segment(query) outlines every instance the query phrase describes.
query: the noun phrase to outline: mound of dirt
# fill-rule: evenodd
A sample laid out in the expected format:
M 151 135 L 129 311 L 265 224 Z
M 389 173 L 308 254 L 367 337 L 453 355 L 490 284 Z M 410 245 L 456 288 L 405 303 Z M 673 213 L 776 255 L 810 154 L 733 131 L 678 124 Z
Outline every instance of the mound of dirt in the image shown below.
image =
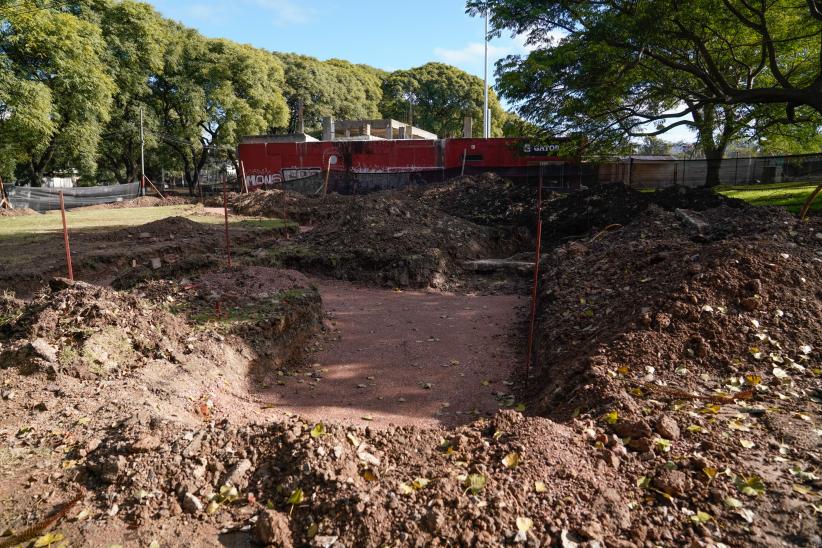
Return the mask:
M 303 225 L 315 225 L 335 216 L 339 208 L 357 200 L 357 197 L 341 195 L 333 193 L 324 197 L 304 195 L 298 192 L 287 190 L 262 190 L 244 194 L 237 194 L 229 195 L 229 205 L 236 214 L 251 216 L 260 216 L 284 219 Z
M 561 421 L 576 415 L 598 420 L 592 435 L 605 441 L 618 435 L 639 458 L 631 461 L 630 472 L 641 478 L 651 498 L 704 512 L 723 527 L 725 535 L 754 544 L 807 543 L 819 538 L 819 522 L 806 509 L 818 486 L 818 481 L 803 472 L 819 466 L 820 362 L 822 355 L 822 225 L 818 222 L 802 223 L 781 209 L 731 207 L 669 212 L 651 204 L 631 223 L 592 242 L 574 242 L 560 247 L 547 257 L 539 302 L 538 355 L 533 409 Z
M 275 264 L 334 276 L 341 279 L 371 281 L 386 285 L 404 287 L 442 287 L 461 260 L 492 257 L 508 245 L 500 232 L 445 214 L 438 210 L 410 200 L 402 200 L 385 195 L 367 195 L 327 202 L 323 206 L 325 219 L 308 232 L 302 234 L 284 246 L 274 250 L 272 257 Z
M 261 545 L 281 546 L 498 545 L 513 543 L 539 544 L 539 539 L 609 542 L 639 526 L 622 500 L 628 492 L 638 499 L 640 491 L 603 460 L 590 457 L 590 446 L 572 429 L 506 411 L 494 419 L 450 432 L 396 427 L 381 432 L 366 428 L 307 424 L 297 419 L 238 428 L 226 422 L 193 430 L 182 430 L 150 421 L 129 421 L 108 430 L 78 478 L 96 497 L 93 503 L 103 511 L 117 503 L 118 519 L 140 530 L 155 523 L 186 519 L 195 530 L 209 524 L 214 529 L 238 532 L 237 540 L 253 538 Z M 568 498 L 568 493 L 584 493 L 585 512 Z M 144 451 L 149 439 L 156 450 Z
M 156 207 L 180 205 L 189 205 L 193 203 L 192 199 L 178 196 L 167 196 L 163 198 L 152 196 L 142 196 L 132 199 L 104 204 L 98 204 L 74 209 L 77 210 L 94 210 L 117 209 L 148 207 Z
M 0 217 L 10 217 L 27 216 L 40 214 L 38 212 L 30 208 L 20 208 L 8 209 L 2 208 L 4 209 L 0 209 Z
M 512 182 L 493 173 L 485 173 L 477 176 L 464 176 L 456 178 L 439 185 L 428 186 L 418 192 L 418 199 L 423 203 L 446 212 L 453 216 L 465 219 L 480 225 L 502 227 L 524 227 L 533 230 L 535 226 L 536 214 L 537 188 L 533 185 Z M 561 196 L 552 192 L 545 192 L 542 200 L 549 201 Z
M 16 367 L 25 372 L 47 372 L 53 375 L 61 373 L 79 377 L 108 376 L 140 366 L 148 360 L 159 359 L 177 361 L 183 350 L 182 340 L 186 330 L 180 320 L 132 294 L 121 293 L 82 282 L 73 282 L 63 279 L 54 279 L 48 288 L 16 313 L 15 318 L 0 325 L 1 334 L 10 340 L 9 348 L 0 355 L 0 368 Z
M 636 219 L 651 205 L 656 205 L 668 211 L 679 209 L 687 209 L 701 211 L 722 206 L 735 209 L 752 209 L 745 202 L 716 194 L 712 189 L 690 189 L 683 187 L 675 187 L 655 192 L 640 192 L 629 188 L 621 184 L 612 184 L 600 185 L 578 192 L 571 193 L 562 198 L 549 201 L 543 204 L 543 241 L 549 245 L 592 234 L 611 225 L 627 225 Z

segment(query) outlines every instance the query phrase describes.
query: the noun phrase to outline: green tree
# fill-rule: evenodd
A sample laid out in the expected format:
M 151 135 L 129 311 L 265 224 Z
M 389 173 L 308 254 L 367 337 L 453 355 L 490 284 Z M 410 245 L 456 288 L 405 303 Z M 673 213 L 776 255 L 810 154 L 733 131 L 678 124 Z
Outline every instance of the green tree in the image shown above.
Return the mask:
M 149 81 L 162 72 L 164 55 L 168 38 L 168 26 L 161 16 L 147 4 L 127 0 L 122 2 L 108 2 L 96 12 L 106 45 L 105 64 L 116 85 L 110 122 L 106 125 L 100 147 L 100 155 L 98 163 L 98 179 L 103 182 L 114 180 L 123 183 L 139 180 L 140 171 L 140 115 L 142 109 L 147 130 L 145 134 L 146 147 L 149 157 L 159 144 L 154 131 L 157 124 L 151 105 Z
M 90 175 L 95 172 L 98 146 L 104 125 L 108 121 L 114 84 L 104 68 L 105 44 L 98 26 L 71 13 L 44 8 L 36 2 L 25 1 L 18 4 L 19 9 L 6 11 L 4 24 L 0 25 L 0 64 L 4 73 L 0 80 L 0 111 L 4 112 L 0 122 L 0 140 L 3 148 L 10 151 L 13 162 L 22 166 L 21 177 L 38 187 L 46 174 L 58 170 L 77 169 L 81 174 Z
M 482 136 L 482 127 L 484 96 L 484 86 L 482 80 L 455 67 L 440 63 L 429 63 L 420 67 L 407 70 L 396 71 L 387 78 L 383 87 L 383 98 L 380 109 L 384 116 L 407 122 L 437 134 L 441 137 L 451 137 L 462 136 L 464 117 L 471 116 L 474 120 L 473 133 L 476 138 Z M 494 91 L 490 90 L 489 99 L 492 127 L 491 135 L 498 137 L 503 135 L 503 129 L 506 119 L 505 114 Z
M 282 127 L 287 119 L 287 107 L 282 93 L 284 77 L 282 64 L 273 56 L 262 50 L 224 40 L 207 40 L 196 32 L 177 25 L 172 25 L 162 73 L 151 81 L 153 107 L 158 118 L 158 136 L 163 143 L 160 153 L 169 165 L 181 171 L 192 193 L 199 180 L 199 174 L 210 158 L 227 159 L 236 164 L 235 150 L 242 136 L 261 133 L 272 127 Z
M 662 156 L 671 154 L 672 147 L 672 143 L 656 137 L 645 137 L 642 142 L 637 148 L 636 153 L 640 155 Z
M 283 63 L 285 74 L 285 84 L 284 91 L 289 111 L 288 125 L 276 129 L 291 132 L 297 131 L 300 108 L 306 131 L 317 132 L 321 129 L 322 118 L 329 116 L 344 119 L 361 119 L 376 118 L 380 117 L 379 106 L 382 96 L 382 82 L 385 77 L 384 73 L 375 68 L 362 65 L 354 65 L 345 61 L 334 59 L 324 62 L 312 57 L 289 53 L 276 53 L 277 58 Z
M 740 138 L 751 138 L 751 128 L 794 122 L 808 114 L 796 110 L 817 108 L 816 99 L 807 94 L 808 78 L 819 80 L 819 38 L 822 26 L 807 16 L 807 9 L 800 12 L 781 0 L 765 5 L 735 4 L 733 0 L 695 0 L 674 4 L 665 1 L 580 4 L 571 0 L 540 2 L 528 0 L 471 0 L 467 3 L 470 14 L 490 10 L 494 34 L 503 29 L 528 36 L 529 42 L 539 48 L 527 57 L 510 57 L 498 65 L 503 95 L 516 102 L 523 116 L 557 132 L 581 127 L 593 142 L 621 143 L 626 136 L 655 136 L 684 124 L 694 129 L 708 164 L 706 184 L 717 185 L 720 161 L 729 143 Z M 781 102 L 785 113 L 780 115 L 770 105 Z M 797 32 L 806 22 L 812 22 L 807 32 Z M 561 40 L 552 39 L 559 31 Z

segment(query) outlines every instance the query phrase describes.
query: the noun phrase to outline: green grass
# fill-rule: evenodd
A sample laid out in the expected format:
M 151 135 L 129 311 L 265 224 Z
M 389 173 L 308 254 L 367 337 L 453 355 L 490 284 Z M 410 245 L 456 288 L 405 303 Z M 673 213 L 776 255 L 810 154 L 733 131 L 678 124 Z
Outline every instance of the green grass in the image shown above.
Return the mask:
M 190 205 L 171 206 L 67 211 L 66 215 L 68 227 L 72 230 L 103 228 L 119 228 L 137 226 L 175 216 L 184 216 L 193 221 L 205 224 L 222 224 L 224 220 L 223 216 L 198 214 L 198 207 Z M 62 231 L 62 219 L 59 211 L 51 211 L 43 214 L 15 217 L 0 217 L 0 238 L 13 236 L 45 234 Z M 229 216 L 229 222 L 241 228 L 266 230 L 282 228 L 285 223 L 279 219 L 238 217 Z
M 781 206 L 793 213 L 798 213 L 811 193 L 815 190 L 819 183 L 813 182 L 791 182 L 787 183 L 758 184 L 744 185 L 722 185 L 716 188 L 716 192 L 727 197 L 743 200 L 754 206 Z M 813 203 L 810 211 L 822 211 L 822 194 Z M 653 188 L 640 188 L 639 191 L 645 193 L 652 193 L 657 190 Z
M 743 200 L 755 206 L 782 206 L 794 213 L 798 213 L 811 193 L 815 190 L 819 183 L 775 183 L 771 184 L 743 185 L 723 185 L 717 188 L 717 192 L 725 196 Z M 822 211 L 822 195 L 815 200 L 811 211 Z

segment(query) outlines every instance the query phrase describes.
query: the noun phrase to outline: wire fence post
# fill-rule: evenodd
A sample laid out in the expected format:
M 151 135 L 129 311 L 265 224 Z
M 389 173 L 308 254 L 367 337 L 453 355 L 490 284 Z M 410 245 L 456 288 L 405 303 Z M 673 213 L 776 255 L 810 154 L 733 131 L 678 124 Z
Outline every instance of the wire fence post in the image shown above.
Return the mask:
M 68 280 L 74 281 L 73 269 L 71 255 L 65 210 L 64 201 L 64 195 L 62 191 L 60 191 L 59 196 L 64 238 L 64 242 L 68 275 Z

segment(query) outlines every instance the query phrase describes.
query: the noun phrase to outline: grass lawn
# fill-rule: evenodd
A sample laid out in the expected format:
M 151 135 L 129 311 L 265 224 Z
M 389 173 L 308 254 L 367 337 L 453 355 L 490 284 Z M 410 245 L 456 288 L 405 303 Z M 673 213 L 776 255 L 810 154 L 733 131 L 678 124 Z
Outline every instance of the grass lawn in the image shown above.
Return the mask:
M 747 185 L 721 185 L 714 190 L 725 196 L 742 200 L 756 206 L 781 206 L 786 208 L 797 215 L 811 193 L 815 190 L 819 183 L 815 182 L 791 182 L 789 183 L 755 184 Z M 813 203 L 811 211 L 822 211 L 822 194 Z M 639 192 L 655 192 L 655 188 L 641 188 Z
M 740 199 L 757 206 L 782 206 L 794 213 L 798 213 L 810 194 L 815 190 L 819 183 L 798 183 L 782 183 L 747 185 L 723 185 L 717 188 L 717 192 L 727 197 Z M 812 207 L 812 211 L 822 211 L 822 196 L 818 196 Z
M 208 224 L 222 224 L 224 220 L 223 216 L 198 214 L 197 206 L 187 205 L 171 206 L 68 211 L 66 214 L 69 230 L 103 228 L 116 228 L 136 226 L 174 216 L 184 216 L 193 221 Z M 60 211 L 51 211 L 43 214 L 14 217 L 0 217 L 0 238 L 29 234 L 44 234 L 63 230 Z M 282 228 L 284 224 L 281 219 L 237 217 L 229 216 L 229 222 L 243 228 L 252 229 L 273 229 Z

